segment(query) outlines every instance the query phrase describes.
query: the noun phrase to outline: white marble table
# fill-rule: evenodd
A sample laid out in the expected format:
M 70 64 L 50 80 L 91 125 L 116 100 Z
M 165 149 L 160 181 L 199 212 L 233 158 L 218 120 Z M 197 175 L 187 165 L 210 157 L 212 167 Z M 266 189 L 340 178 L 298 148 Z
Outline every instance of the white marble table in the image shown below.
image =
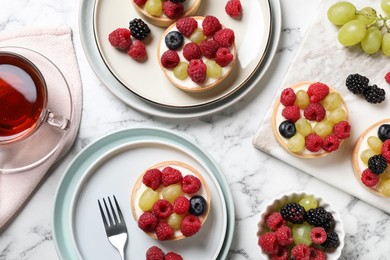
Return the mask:
M 320 194 L 327 198 L 340 213 L 345 225 L 346 239 L 341 259 L 390 259 L 390 220 L 389 215 L 282 162 L 254 148 L 251 143 L 253 137 L 300 44 L 304 35 L 316 13 L 321 0 L 281 0 L 283 20 L 281 38 L 277 53 L 268 72 L 260 83 L 264 87 L 255 97 L 248 97 L 222 112 L 194 120 L 175 120 L 158 118 L 140 113 L 125 105 L 108 91 L 100 82 L 92 71 L 83 52 L 79 36 L 78 21 L 78 11 L 79 1 L 37 0 L 0 0 L 0 31 L 32 26 L 46 26 L 67 25 L 72 27 L 74 43 L 82 77 L 84 92 L 84 106 L 80 132 L 75 144 L 66 157 L 59 163 L 15 220 L 0 236 L 0 260 L 27 259 L 31 260 L 58 259 L 52 236 L 52 220 L 55 191 L 65 169 L 70 161 L 84 147 L 99 137 L 112 131 L 129 126 L 157 126 L 166 128 L 194 139 L 197 143 L 208 151 L 220 165 L 225 174 L 233 194 L 236 210 L 236 230 L 228 259 L 259 259 L 259 250 L 257 246 L 255 230 L 260 211 L 266 200 L 280 193 L 294 189 L 299 190 L 303 189 Z M 102 112 L 111 114 L 109 118 L 100 116 Z

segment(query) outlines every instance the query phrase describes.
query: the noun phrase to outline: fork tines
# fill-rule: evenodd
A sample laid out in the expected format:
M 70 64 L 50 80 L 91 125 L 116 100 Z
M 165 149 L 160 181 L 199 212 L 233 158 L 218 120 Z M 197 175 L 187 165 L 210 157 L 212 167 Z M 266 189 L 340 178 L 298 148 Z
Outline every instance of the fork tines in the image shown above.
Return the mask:
M 107 197 L 109 208 L 106 201 L 103 197 L 104 210 L 99 200 L 98 199 L 98 203 L 103 222 L 107 233 L 107 235 L 113 235 L 112 232 L 116 231 L 111 229 L 116 226 L 121 228 L 122 229 L 126 229 L 126 226 L 124 218 L 118 203 L 115 196 L 113 196 L 115 207 L 111 201 L 110 197 Z M 118 221 L 118 217 L 119 215 L 119 219 Z M 105 208 L 105 213 L 104 211 Z

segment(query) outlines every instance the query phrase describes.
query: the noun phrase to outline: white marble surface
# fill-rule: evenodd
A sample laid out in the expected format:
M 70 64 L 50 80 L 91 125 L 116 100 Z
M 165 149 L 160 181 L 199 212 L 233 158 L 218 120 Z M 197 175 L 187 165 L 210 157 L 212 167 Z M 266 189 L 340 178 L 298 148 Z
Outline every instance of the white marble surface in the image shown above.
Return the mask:
M 228 259 L 260 259 L 255 231 L 260 211 L 267 200 L 282 192 L 303 189 L 321 194 L 340 212 L 345 225 L 346 239 L 341 259 L 390 259 L 390 248 L 387 243 L 390 239 L 390 220 L 389 215 L 282 162 L 254 148 L 251 144 L 254 135 L 299 46 L 308 27 L 315 16 L 321 0 L 281 0 L 283 18 L 281 39 L 277 53 L 269 71 L 260 83 L 264 88 L 222 112 L 194 120 L 175 120 L 158 118 L 140 113 L 123 104 L 101 84 L 90 68 L 84 54 L 80 41 L 78 25 L 78 0 L 63 1 L 53 0 L 1 0 L 0 5 L 0 30 L 11 30 L 22 27 L 29 27 L 67 25 L 72 28 L 74 35 L 74 42 L 83 82 L 84 92 L 84 108 L 80 131 L 76 143 L 69 153 L 54 169 L 26 206 L 12 223 L 0 236 L 0 260 L 30 259 L 28 260 L 58 259 L 55 248 L 51 231 L 54 199 L 56 188 L 65 168 L 73 157 L 84 147 L 99 137 L 112 131 L 129 126 L 158 126 L 170 129 L 194 139 L 200 145 L 208 151 L 220 165 L 225 174 L 233 194 L 236 208 L 236 230 Z M 100 116 L 107 112 L 111 117 Z

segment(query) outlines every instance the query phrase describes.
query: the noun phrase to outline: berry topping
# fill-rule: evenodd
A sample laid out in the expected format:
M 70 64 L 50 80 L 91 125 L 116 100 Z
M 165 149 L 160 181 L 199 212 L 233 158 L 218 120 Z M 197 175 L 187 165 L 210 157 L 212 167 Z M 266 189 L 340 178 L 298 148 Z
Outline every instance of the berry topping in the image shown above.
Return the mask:
M 290 138 L 295 135 L 296 131 L 296 128 L 293 122 L 289 120 L 285 120 L 280 124 L 278 129 L 280 134 L 284 137 L 286 138 Z
M 193 60 L 194 59 L 200 59 L 202 55 L 202 53 L 200 47 L 196 44 L 192 42 L 188 42 L 190 43 L 185 44 L 183 48 L 183 56 L 189 61 Z
M 198 84 L 203 84 L 206 79 L 206 75 L 207 67 L 201 59 L 195 59 L 191 60 L 188 66 L 188 71 L 187 69 L 188 75 L 191 79 L 193 81 Z
M 340 242 L 338 235 L 336 232 L 329 232 L 328 234 L 327 232 L 327 237 L 326 241 L 322 244 L 323 247 L 328 248 L 337 248 L 339 246 Z
M 168 252 L 165 256 L 165 259 L 163 260 L 183 260 L 183 257 L 176 253 L 172 252 Z
M 276 235 L 272 232 L 268 232 L 260 236 L 258 241 L 258 245 L 260 246 L 264 253 L 269 254 L 276 254 L 278 251 L 279 246 L 278 243 Z
M 307 149 L 312 152 L 317 152 L 322 148 L 323 140 L 321 137 L 316 134 L 312 133 L 305 137 L 305 144 Z
M 319 102 L 325 98 L 329 93 L 329 87 L 325 84 L 319 82 L 311 84 L 308 88 L 307 93 L 309 96 L 310 102 L 315 103 Z
M 385 140 L 387 141 L 384 141 L 381 148 L 381 152 L 382 156 L 386 159 L 387 163 L 390 163 L 390 140 Z
M 299 244 L 295 246 L 294 246 L 291 251 L 291 256 L 292 254 L 293 259 L 308 259 L 310 258 L 310 254 L 311 250 L 307 245 L 303 244 Z
M 311 231 L 310 237 L 312 242 L 319 245 L 325 242 L 327 238 L 327 234 L 323 227 L 314 227 Z
M 319 207 L 317 208 L 313 208 L 306 212 L 306 216 L 305 217 L 307 222 L 311 225 L 318 227 L 320 227 L 325 223 L 329 221 L 330 221 L 328 214 L 328 213 L 323 207 Z
M 288 225 L 287 224 L 286 219 L 285 221 L 279 212 L 273 212 L 273 213 L 269 215 L 266 219 L 266 223 L 267 227 L 274 231 L 275 231 L 281 227 L 284 226 Z
M 228 28 L 224 28 L 216 32 L 213 37 L 219 44 L 222 47 L 230 47 L 233 43 L 235 39 L 234 31 Z
M 178 214 L 183 214 L 187 213 L 190 207 L 190 201 L 184 196 L 180 196 L 176 198 L 173 205 L 173 211 Z
M 160 221 L 157 226 L 155 231 L 158 240 L 168 240 L 172 238 L 174 234 L 174 231 L 172 227 L 164 221 Z
M 203 55 L 204 56 L 209 59 L 214 59 L 219 48 L 219 44 L 213 39 L 205 39 L 207 40 L 203 40 L 199 45 L 201 51 Z
M 386 73 L 386 74 L 384 78 L 386 82 L 386 83 L 390 84 L 390 72 Z
M 280 212 L 282 216 L 285 220 L 289 221 L 295 224 L 303 223 L 305 214 L 306 211 L 305 211 L 304 207 L 294 202 L 291 202 L 286 204 L 281 208 Z
M 310 247 L 310 260 L 326 260 L 326 256 L 325 252 L 321 251 L 321 250 L 315 247 Z
M 154 190 L 158 189 L 162 182 L 162 175 L 160 170 L 158 169 L 150 169 L 146 171 L 146 172 L 143 176 L 142 181 L 146 186 L 151 188 Z
M 165 187 L 171 184 L 177 183 L 182 181 L 182 173 L 178 170 L 168 166 L 169 167 L 165 167 L 162 171 L 162 183 Z
M 310 103 L 304 110 L 304 117 L 309 120 L 314 121 L 320 122 L 321 121 L 325 118 L 326 112 L 325 108 L 319 103 Z
M 147 54 L 145 46 L 140 40 L 136 40 L 133 45 L 131 45 L 128 51 L 128 55 L 135 60 L 140 62 L 144 61 L 147 57 Z
M 143 40 L 144 39 L 148 36 L 150 32 L 150 28 L 148 26 L 142 19 L 138 18 L 134 18 L 129 24 L 129 28 L 133 37 L 139 40 Z
M 242 11 L 242 6 L 240 0 L 230 0 L 226 3 L 225 7 L 225 11 L 229 16 L 234 17 L 239 17 L 241 15 Z
M 151 246 L 146 252 L 146 260 L 164 260 L 165 255 L 164 254 L 162 250 L 159 247 L 155 246 Z
M 347 121 L 342 121 L 334 125 L 333 130 L 333 132 L 337 138 L 341 139 L 345 139 L 349 137 L 350 135 L 351 126 L 350 125 Z
M 294 105 L 290 106 L 287 106 L 283 108 L 282 112 L 282 116 L 286 119 L 291 121 L 295 123 L 300 117 L 300 108 L 298 106 Z
M 180 32 L 176 31 L 170 31 L 165 37 L 165 43 L 168 48 L 172 50 L 176 50 L 180 48 L 183 44 L 184 40 L 183 36 Z
M 215 55 L 215 59 L 216 63 L 222 67 L 224 67 L 228 65 L 232 61 L 234 57 L 232 53 L 231 53 L 229 48 L 222 47 L 218 49 Z
M 158 219 L 156 215 L 153 213 L 149 212 L 145 212 L 139 217 L 138 222 L 138 227 L 144 231 L 149 232 L 154 231 L 156 228 L 158 223 Z
M 195 234 L 199 231 L 201 227 L 201 223 L 198 217 L 193 215 L 187 215 L 182 221 L 180 229 L 183 235 L 187 237 L 191 236 Z
M 292 232 L 291 228 L 286 225 L 279 228 L 274 232 L 275 234 L 279 245 L 283 246 L 287 246 L 293 244 L 294 240 L 293 242 Z
M 382 124 L 378 129 L 378 130 L 377 134 L 379 139 L 383 142 L 385 142 L 385 140 L 390 139 L 390 124 Z
M 134 3 L 141 7 L 144 6 L 147 0 L 134 0 Z
M 289 253 L 287 248 L 285 247 L 283 247 L 279 246 L 278 249 L 277 253 L 270 255 L 270 259 L 273 260 L 288 260 L 289 258 Z
M 189 212 L 194 215 L 196 216 L 200 216 L 204 214 L 206 212 L 207 208 L 207 203 L 205 199 L 201 196 L 197 195 L 191 198 L 189 202 L 190 202 Z
M 129 30 L 125 28 L 117 28 L 109 34 L 108 38 L 111 45 L 116 48 L 123 50 L 128 50 L 132 43 L 130 38 L 131 34 Z
M 219 20 L 214 16 L 209 15 L 204 18 L 202 22 L 202 26 L 204 35 L 209 36 L 213 35 L 215 32 L 219 31 L 222 27 L 222 26 Z
M 356 73 L 357 74 L 351 74 L 347 77 L 346 82 L 346 86 L 348 89 L 350 91 L 355 94 L 363 94 L 366 88 L 368 87 L 369 79 L 364 76 L 361 75 Z
M 370 169 L 366 168 L 363 172 L 361 176 L 361 180 L 364 185 L 368 187 L 374 187 L 379 181 L 379 175 L 373 173 Z
M 181 18 L 176 22 L 176 26 L 179 32 L 185 37 L 190 37 L 193 32 L 198 28 L 198 24 L 197 22 L 194 18 L 190 17 L 183 17 L 185 18 Z
M 293 89 L 291 88 L 287 88 L 283 90 L 280 96 L 280 102 L 285 106 L 289 106 L 294 105 L 294 103 L 296 99 L 296 95 Z
M 375 104 L 380 103 L 385 100 L 385 94 L 386 94 L 384 89 L 377 87 L 378 86 L 374 84 L 373 86 L 368 86 L 365 90 L 363 94 L 366 100 L 370 103 Z
M 368 167 L 371 171 L 372 173 L 376 174 L 380 174 L 384 172 L 387 167 L 387 162 L 385 158 L 380 154 L 379 155 L 375 155 L 369 158 L 368 161 Z
M 161 57 L 161 63 L 164 68 L 168 68 L 169 69 L 174 68 L 179 64 L 180 60 L 180 58 L 177 52 L 173 50 L 168 50 L 164 52 Z
M 172 19 L 176 19 L 182 16 L 184 12 L 184 8 L 183 4 L 179 2 L 167 1 L 163 1 L 162 6 L 163 13 L 169 18 Z
M 327 136 L 326 136 L 323 141 L 322 147 L 325 151 L 329 152 L 332 152 L 338 149 L 340 144 L 340 140 L 337 138 L 335 134 L 331 134 Z
M 182 182 L 182 186 L 183 192 L 187 193 L 188 194 L 192 194 L 198 192 L 201 187 L 201 182 L 196 176 L 192 175 L 187 175 L 183 177 Z
M 173 210 L 173 208 L 172 206 L 167 200 L 163 199 L 159 199 L 153 206 L 153 211 L 156 216 L 160 218 L 164 219 L 168 217 L 172 214 Z

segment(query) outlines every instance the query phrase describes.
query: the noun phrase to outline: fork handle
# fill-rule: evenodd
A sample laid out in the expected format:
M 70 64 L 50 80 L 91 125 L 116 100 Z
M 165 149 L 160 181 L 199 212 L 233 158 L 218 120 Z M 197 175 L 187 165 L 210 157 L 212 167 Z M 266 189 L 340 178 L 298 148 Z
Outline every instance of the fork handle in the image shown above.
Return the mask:
M 117 236 L 109 237 L 110 242 L 114 245 L 115 245 L 115 247 L 118 251 L 120 255 L 122 260 L 126 260 L 125 257 L 125 246 L 127 242 L 127 238 L 125 241 L 121 235 Z M 123 233 L 122 235 L 124 235 Z

